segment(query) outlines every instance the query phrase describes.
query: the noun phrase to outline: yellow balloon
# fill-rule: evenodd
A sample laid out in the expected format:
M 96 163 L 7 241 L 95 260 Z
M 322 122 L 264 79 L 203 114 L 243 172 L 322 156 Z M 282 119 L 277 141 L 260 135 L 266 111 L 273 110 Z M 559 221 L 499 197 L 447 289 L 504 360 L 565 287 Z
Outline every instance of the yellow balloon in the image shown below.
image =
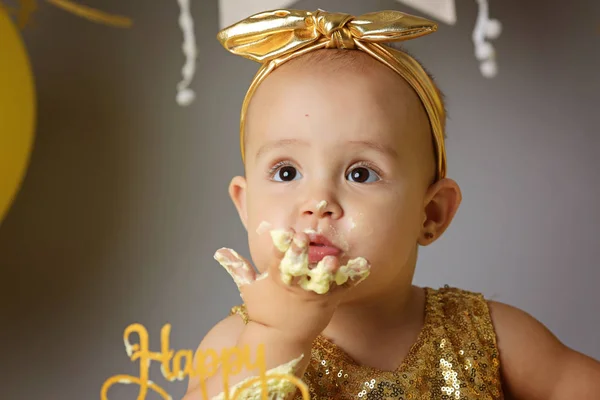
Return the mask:
M 35 92 L 30 63 L 19 32 L 6 12 L 0 4 L 0 224 L 3 219 L 15 197 L 23 179 L 28 163 L 34 137 L 35 103 Z

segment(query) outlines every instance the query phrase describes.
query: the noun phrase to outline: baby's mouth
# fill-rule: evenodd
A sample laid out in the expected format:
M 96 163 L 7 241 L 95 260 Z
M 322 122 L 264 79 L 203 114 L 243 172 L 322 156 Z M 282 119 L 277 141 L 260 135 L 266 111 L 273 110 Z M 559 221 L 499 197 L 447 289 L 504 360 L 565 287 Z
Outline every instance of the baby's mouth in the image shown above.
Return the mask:
M 314 264 L 319 262 L 327 256 L 338 256 L 342 253 L 341 249 L 336 246 L 323 235 L 316 234 L 312 234 L 308 236 L 310 241 L 309 245 L 308 256 L 310 264 Z

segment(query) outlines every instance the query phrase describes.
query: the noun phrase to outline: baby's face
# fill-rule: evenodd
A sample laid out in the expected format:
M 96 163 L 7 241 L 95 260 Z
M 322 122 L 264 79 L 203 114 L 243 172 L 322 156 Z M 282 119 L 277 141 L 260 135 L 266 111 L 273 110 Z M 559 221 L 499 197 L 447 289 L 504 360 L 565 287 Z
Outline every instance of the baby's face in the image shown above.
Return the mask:
M 309 66 L 284 65 L 261 84 L 250 105 L 246 128 L 246 178 L 237 177 L 232 183 L 232 195 L 248 232 L 252 260 L 263 271 L 272 259 L 273 250 L 269 230 L 291 227 L 298 231 L 311 231 L 315 240 L 309 252 L 310 261 L 314 263 L 328 254 L 338 255 L 343 263 L 354 257 L 365 257 L 372 265 L 372 274 L 361 286 L 378 285 L 412 273 L 404 268 L 416 255 L 417 242 L 426 218 L 425 205 L 426 194 L 435 174 L 433 149 L 428 120 L 419 99 L 407 83 L 386 67 L 373 60 L 367 61 L 364 67 L 351 70 L 321 68 L 312 72 Z

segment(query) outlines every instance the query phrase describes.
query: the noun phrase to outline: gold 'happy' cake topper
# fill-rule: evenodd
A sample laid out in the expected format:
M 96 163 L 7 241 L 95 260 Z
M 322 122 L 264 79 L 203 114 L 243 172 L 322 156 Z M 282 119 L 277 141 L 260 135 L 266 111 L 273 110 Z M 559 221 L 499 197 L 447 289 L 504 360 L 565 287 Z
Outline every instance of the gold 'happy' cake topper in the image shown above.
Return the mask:
M 283 387 L 289 393 L 298 389 L 302 395 L 303 400 L 310 400 L 307 385 L 292 374 L 302 357 L 276 368 L 267 371 L 264 353 L 264 345 L 259 345 L 256 354 L 256 360 L 252 363 L 249 346 L 228 348 L 219 351 L 211 349 L 197 352 L 194 366 L 194 352 L 190 350 L 180 350 L 176 352 L 170 348 L 170 337 L 171 325 L 165 324 L 161 331 L 161 352 L 153 352 L 149 351 L 149 334 L 142 324 L 132 324 L 125 329 L 123 338 L 126 351 L 131 360 L 139 362 L 140 371 L 139 376 L 115 375 L 105 381 L 101 389 L 100 400 L 108 400 L 108 390 L 116 384 L 134 384 L 140 387 L 137 400 L 145 400 L 149 390 L 157 394 L 164 400 L 173 399 L 164 389 L 149 379 L 149 369 L 152 361 L 160 362 L 162 375 L 170 382 L 177 380 L 181 381 L 188 377 L 198 378 L 203 400 L 233 400 L 251 397 L 256 398 L 256 394 L 260 393 L 263 400 L 269 399 L 273 389 L 280 393 Z M 220 367 L 223 378 L 223 393 L 208 399 L 205 381 L 216 374 Z M 258 370 L 258 376 L 249 378 L 232 387 L 229 383 L 229 377 L 240 372 L 244 368 L 248 370 Z M 129 338 L 134 332 L 139 338 L 139 343 L 131 344 Z

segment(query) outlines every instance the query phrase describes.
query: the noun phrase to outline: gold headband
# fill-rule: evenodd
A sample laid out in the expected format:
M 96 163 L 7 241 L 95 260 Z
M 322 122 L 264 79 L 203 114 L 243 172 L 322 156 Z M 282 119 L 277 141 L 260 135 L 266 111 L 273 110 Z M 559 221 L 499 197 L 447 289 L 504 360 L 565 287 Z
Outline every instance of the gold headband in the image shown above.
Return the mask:
M 289 60 L 315 50 L 326 48 L 349 49 L 357 49 L 363 51 L 389 67 L 397 73 L 410 84 L 420 98 L 428 115 L 434 139 L 437 169 L 437 180 L 446 176 L 446 159 L 444 139 L 445 113 L 441 96 L 434 83 L 416 60 L 407 54 L 380 43 L 409 40 L 437 31 L 437 25 L 432 21 L 395 11 L 385 11 L 370 13 L 357 17 L 341 13 L 331 13 L 320 10 L 315 12 L 296 10 L 275 10 L 254 15 L 220 31 L 217 37 L 221 44 L 230 52 L 244 57 L 262 64 L 252 82 L 242 105 L 240 128 L 241 154 L 244 160 L 244 136 L 246 112 L 251 98 L 259 85 L 274 69 Z

